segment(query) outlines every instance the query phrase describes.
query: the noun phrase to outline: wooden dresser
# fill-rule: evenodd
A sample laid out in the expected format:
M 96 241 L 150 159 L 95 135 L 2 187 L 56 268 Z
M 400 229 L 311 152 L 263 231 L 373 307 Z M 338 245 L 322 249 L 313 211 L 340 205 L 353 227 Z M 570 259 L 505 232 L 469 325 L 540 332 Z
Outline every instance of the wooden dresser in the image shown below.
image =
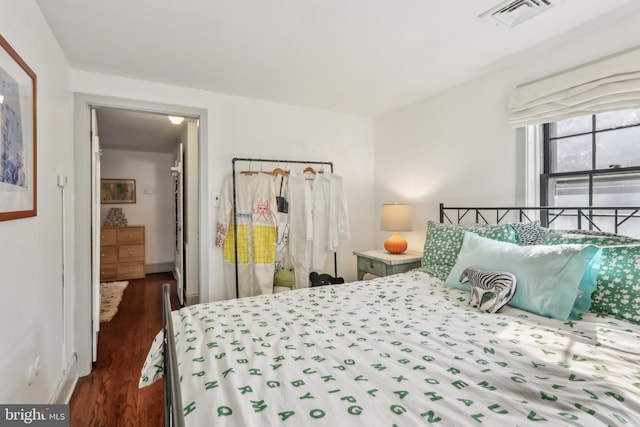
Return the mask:
M 145 230 L 144 226 L 130 226 L 126 227 L 105 227 L 101 229 L 100 268 L 100 282 L 116 280 L 121 280 L 141 278 L 145 278 Z

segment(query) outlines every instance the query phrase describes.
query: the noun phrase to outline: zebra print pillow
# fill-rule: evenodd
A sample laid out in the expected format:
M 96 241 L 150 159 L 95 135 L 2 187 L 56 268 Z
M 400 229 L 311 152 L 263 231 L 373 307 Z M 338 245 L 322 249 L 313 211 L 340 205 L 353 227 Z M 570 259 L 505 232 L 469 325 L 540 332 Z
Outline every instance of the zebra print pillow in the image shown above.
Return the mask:
M 486 271 L 473 267 L 468 267 L 462 273 L 459 280 L 462 283 L 469 282 L 471 286 L 471 296 L 468 303 L 473 306 L 493 314 L 497 312 L 513 298 L 517 288 L 517 280 L 515 276 L 508 272 L 494 272 Z M 483 298 L 489 293 L 487 301 Z

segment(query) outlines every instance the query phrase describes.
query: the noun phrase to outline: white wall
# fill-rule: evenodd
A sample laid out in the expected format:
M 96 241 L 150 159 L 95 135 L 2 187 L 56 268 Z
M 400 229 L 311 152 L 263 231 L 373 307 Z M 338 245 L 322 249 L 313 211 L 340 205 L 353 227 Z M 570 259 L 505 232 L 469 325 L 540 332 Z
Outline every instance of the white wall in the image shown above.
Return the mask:
M 122 208 L 129 225 L 145 225 L 145 264 L 149 266 L 166 263 L 172 264 L 174 260 L 175 226 L 174 213 L 174 180 L 170 173 L 170 168 L 173 164 L 174 158 L 173 154 L 167 153 L 146 152 L 123 150 L 103 149 L 101 160 L 101 177 L 105 179 L 136 179 L 136 204 L 101 204 L 101 223 L 103 223 L 110 208 Z
M 73 202 L 72 185 L 68 185 L 63 196 L 56 183 L 57 173 L 64 174 L 73 184 L 72 119 L 72 101 L 70 87 L 70 67 L 33 0 L 0 0 L 0 32 L 37 75 L 37 164 L 38 216 L 33 218 L 0 222 L 0 263 L 2 295 L 0 311 L 0 376 L 2 383 L 0 390 L 0 403 L 47 403 L 55 398 L 57 388 L 72 357 L 75 344 L 73 334 L 74 293 Z M 26 385 L 27 371 L 39 355 L 42 367 L 32 386 Z M 65 261 L 65 286 L 63 289 L 63 257 Z M 65 235 L 63 236 L 63 205 L 65 210 Z M 63 318 L 63 306 L 67 317 Z
M 375 125 L 375 143 L 376 203 L 407 202 L 413 206 L 414 232 L 402 233 L 407 239 L 411 249 L 421 250 L 427 219 L 438 221 L 438 203 L 443 202 L 450 205 L 494 205 L 498 204 L 513 205 L 516 201 L 516 154 L 515 131 L 508 126 L 506 112 L 504 108 L 508 91 L 500 86 L 502 75 L 495 74 L 428 99 L 419 104 L 378 119 Z M 382 233 L 379 237 L 382 241 L 386 234 Z
M 335 165 L 335 172 L 343 176 L 351 215 L 352 239 L 339 249 L 338 273 L 348 280 L 356 278 L 354 250 L 369 248 L 373 245 L 373 152 L 373 119 L 363 117 L 219 94 L 198 90 L 75 70 L 72 77 L 73 92 L 159 103 L 188 106 L 207 110 L 207 133 L 205 143 L 208 157 L 205 162 L 206 169 L 200 171 L 205 177 L 205 197 L 201 199 L 201 213 L 208 228 L 201 235 L 206 241 L 206 252 L 202 259 L 210 273 L 201 283 L 200 300 L 204 301 L 232 297 L 227 294 L 223 279 L 221 249 L 215 248 L 212 231 L 215 227 L 217 211 L 212 200 L 220 193 L 223 177 L 231 172 L 232 157 L 256 157 L 332 161 Z
M 378 205 L 395 201 L 411 203 L 413 207 L 414 232 L 404 233 L 411 249 L 422 250 L 427 220 L 438 221 L 438 205 L 441 201 L 449 205 L 515 205 L 524 203 L 524 148 L 521 133 L 507 125 L 507 108 L 509 95 L 516 86 L 640 45 L 640 16 L 631 16 L 617 22 L 602 22 L 600 27 L 593 25 L 573 36 L 555 40 L 530 51 L 488 68 L 484 76 L 375 120 L 375 202 L 378 222 L 380 217 Z M 386 237 L 386 233 L 377 232 L 376 241 L 379 247 Z

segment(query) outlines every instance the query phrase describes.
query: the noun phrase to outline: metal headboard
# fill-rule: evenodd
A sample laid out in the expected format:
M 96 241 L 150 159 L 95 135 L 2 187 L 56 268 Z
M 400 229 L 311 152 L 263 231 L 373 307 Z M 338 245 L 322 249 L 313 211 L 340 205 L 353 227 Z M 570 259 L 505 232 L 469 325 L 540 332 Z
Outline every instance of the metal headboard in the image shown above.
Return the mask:
M 619 228 L 629 220 L 633 218 L 640 219 L 640 207 L 631 206 L 579 207 L 554 207 L 550 206 L 538 207 L 449 207 L 440 202 L 440 223 L 460 224 L 466 221 L 484 224 L 498 224 L 515 221 L 522 222 L 531 222 L 538 219 L 542 226 L 552 228 L 557 219 L 571 217 L 576 219 L 576 229 L 612 232 L 618 234 Z M 602 223 L 606 219 L 610 228 L 612 224 L 613 229 L 605 229 Z

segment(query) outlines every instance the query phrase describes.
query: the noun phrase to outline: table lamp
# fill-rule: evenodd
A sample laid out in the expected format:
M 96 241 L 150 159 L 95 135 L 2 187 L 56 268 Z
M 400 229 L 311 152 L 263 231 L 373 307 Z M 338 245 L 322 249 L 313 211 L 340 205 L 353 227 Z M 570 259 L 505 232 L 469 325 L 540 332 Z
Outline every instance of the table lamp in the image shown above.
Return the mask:
M 409 231 L 412 229 L 411 214 L 411 206 L 404 204 L 383 204 L 380 229 L 384 231 L 393 231 L 392 235 L 384 242 L 384 247 L 389 253 L 396 254 L 402 254 L 407 248 L 407 241 L 398 234 L 399 231 Z

